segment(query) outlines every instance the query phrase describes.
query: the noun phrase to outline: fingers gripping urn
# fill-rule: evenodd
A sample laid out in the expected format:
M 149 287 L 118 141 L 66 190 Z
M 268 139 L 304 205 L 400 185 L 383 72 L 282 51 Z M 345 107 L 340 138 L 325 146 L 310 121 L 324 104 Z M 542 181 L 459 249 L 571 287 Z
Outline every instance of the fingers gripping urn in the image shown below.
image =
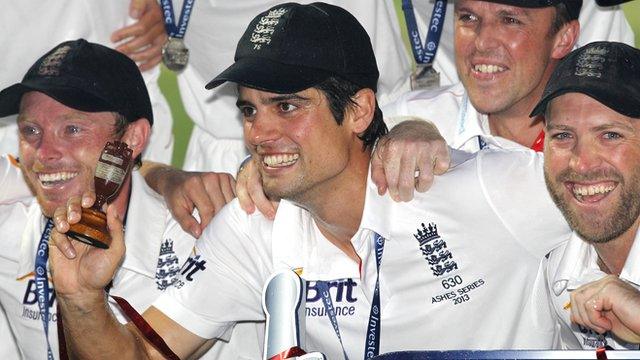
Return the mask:
M 131 163 L 132 151 L 125 142 L 113 141 L 106 144 L 98 160 L 94 176 L 96 199 L 94 205 L 90 208 L 82 210 L 81 220 L 77 223 L 71 225 L 68 234 L 72 238 L 90 245 L 105 249 L 109 247 L 112 240 L 107 227 L 106 215 L 102 210 L 103 205 L 114 199 L 118 193 L 131 168 Z

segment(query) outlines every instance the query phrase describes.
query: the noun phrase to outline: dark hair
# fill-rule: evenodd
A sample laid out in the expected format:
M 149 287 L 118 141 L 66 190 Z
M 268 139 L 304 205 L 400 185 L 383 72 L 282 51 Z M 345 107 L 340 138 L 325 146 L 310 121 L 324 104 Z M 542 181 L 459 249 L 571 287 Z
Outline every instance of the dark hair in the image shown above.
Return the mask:
M 313 87 L 319 90 L 326 96 L 329 107 L 337 123 L 341 125 L 347 110 L 351 107 L 357 105 L 353 97 L 362 87 L 341 78 L 332 76 Z M 363 149 L 372 149 L 378 138 L 386 134 L 388 131 L 387 127 L 383 120 L 383 115 L 376 100 L 373 118 L 370 124 L 366 130 L 357 136 L 363 141 Z
M 114 128 L 115 126 L 114 135 L 120 139 L 124 134 L 127 128 L 130 123 L 125 116 L 119 113 L 114 112 L 115 117 L 115 121 Z M 134 166 L 139 168 L 142 164 L 142 156 L 140 153 L 134 160 Z
M 566 5 L 564 2 L 560 2 L 554 5 L 555 10 L 555 16 L 552 23 L 549 31 L 548 36 L 551 37 L 558 33 L 559 30 L 566 24 L 573 20 Z

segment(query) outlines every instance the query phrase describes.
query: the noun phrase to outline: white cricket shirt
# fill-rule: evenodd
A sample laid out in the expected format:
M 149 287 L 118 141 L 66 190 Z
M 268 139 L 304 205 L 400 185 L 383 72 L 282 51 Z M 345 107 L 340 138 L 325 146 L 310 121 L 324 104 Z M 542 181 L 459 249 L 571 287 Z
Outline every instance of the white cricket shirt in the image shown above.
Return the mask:
M 317 292 L 316 280 L 330 280 L 330 290 L 344 344 L 350 358 L 355 359 L 363 356 L 366 329 L 376 275 L 371 235 L 374 231 L 386 238 L 380 276 L 382 316 L 380 352 L 417 349 L 462 349 L 549 348 L 552 344 L 554 328 L 546 297 L 534 293 L 540 259 L 551 249 L 567 239 L 571 232 L 546 192 L 542 174 L 542 157 L 529 150 L 505 151 L 486 150 L 436 179 L 431 190 L 406 203 L 395 203 L 387 196 L 378 196 L 375 185 L 368 183 L 364 210 L 360 228 L 352 239 L 353 246 L 362 260 L 362 268 L 324 238 L 307 212 L 285 201 L 280 204 L 275 221 L 271 222 L 258 213 L 246 215 L 235 200 L 226 206 L 196 243 L 196 255 L 191 259 L 200 263 L 201 267 L 181 279 L 153 305 L 191 332 L 206 338 L 223 336 L 237 321 L 262 320 L 261 293 L 265 281 L 272 272 L 283 268 L 302 269 L 302 276 L 308 283 L 306 310 L 307 351 L 322 351 L 331 359 L 343 358 L 340 346 Z M 464 153 L 455 152 L 454 160 Z
M 590 329 L 575 324 L 570 321 L 570 309 L 565 307 L 570 301 L 570 292 L 585 284 L 605 277 L 606 273 L 602 272 L 597 263 L 598 256 L 594 247 L 581 239 L 577 234 L 573 233 L 569 241 L 551 252 L 543 264 L 544 274 L 550 294 L 550 303 L 556 316 L 556 326 L 559 331 L 559 347 L 566 349 L 595 349 L 599 347 L 608 346 L 614 349 L 640 350 L 640 345 L 627 343 L 608 332 L 602 335 Z M 619 277 L 640 290 L 640 235 L 638 233 Z
M 127 247 L 124 261 L 114 278 L 110 293 L 124 298 L 141 314 L 177 277 L 182 270 L 181 266 L 192 253 L 195 239 L 181 229 L 179 225 L 171 220 L 171 216 L 163 201 L 144 181 L 138 173 L 134 172 L 132 178 L 132 190 L 127 216 L 125 242 Z M 45 222 L 36 198 L 26 197 L 10 203 L 0 205 L 0 259 L 0 306 L 6 313 L 11 328 L 23 356 L 29 359 L 46 359 L 47 351 L 42 322 L 36 298 L 34 275 L 35 253 Z M 203 358 L 212 359 L 243 358 L 247 359 L 259 357 L 262 347 L 260 330 L 264 326 L 254 323 L 247 323 L 237 328 L 230 343 L 219 342 Z M 56 359 L 58 354 L 56 321 L 57 317 L 55 295 L 51 295 L 50 304 L 49 339 Z M 111 308 L 122 323 L 128 321 L 115 303 L 111 301 Z

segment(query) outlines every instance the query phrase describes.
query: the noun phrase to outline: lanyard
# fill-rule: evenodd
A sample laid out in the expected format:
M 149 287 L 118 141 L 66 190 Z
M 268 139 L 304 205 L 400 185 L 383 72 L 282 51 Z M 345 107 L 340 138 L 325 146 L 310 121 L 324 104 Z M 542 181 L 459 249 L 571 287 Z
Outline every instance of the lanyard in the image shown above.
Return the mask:
M 442 32 L 446 10 L 447 0 L 436 0 L 433 9 L 428 28 L 427 36 L 423 45 L 418 28 L 411 0 L 402 0 L 402 7 L 409 36 L 410 37 L 411 47 L 416 63 L 421 64 L 431 64 L 436 54 Z
M 179 23 L 176 24 L 173 7 L 172 0 L 162 0 L 161 2 L 166 31 L 169 37 L 181 39 L 184 37 L 195 0 L 184 0 L 181 12 L 180 13 Z
M 381 314 L 379 290 L 379 276 L 380 268 L 384 247 L 384 243 L 385 239 L 376 233 L 374 233 L 374 240 L 376 260 L 376 280 L 369 317 L 365 339 L 364 352 L 364 359 L 371 359 L 379 354 L 381 318 Z M 320 292 L 324 307 L 327 314 L 342 348 L 344 359 L 349 360 L 345 350 L 340 332 L 335 310 L 329 291 L 328 281 L 317 281 L 318 290 Z
M 35 265 L 35 281 L 37 292 L 37 300 L 44 329 L 46 341 L 47 341 L 47 359 L 52 360 L 54 359 L 48 336 L 49 322 L 49 303 L 50 295 L 53 291 L 49 286 L 47 271 L 47 264 L 49 252 L 49 240 L 51 231 L 53 227 L 53 222 L 51 219 L 47 219 L 44 230 L 39 241 L 36 254 Z

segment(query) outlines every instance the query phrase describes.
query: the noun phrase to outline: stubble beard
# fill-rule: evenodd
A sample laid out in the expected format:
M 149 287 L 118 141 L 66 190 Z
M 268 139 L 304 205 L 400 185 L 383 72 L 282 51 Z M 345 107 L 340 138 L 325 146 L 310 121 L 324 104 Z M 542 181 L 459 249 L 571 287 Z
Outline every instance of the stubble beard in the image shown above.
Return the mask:
M 627 187 L 626 183 L 620 174 L 616 172 L 596 172 L 580 175 L 568 169 L 563 170 L 552 180 L 545 167 L 544 177 L 549 193 L 571 228 L 584 240 L 593 244 L 600 244 L 609 242 L 617 238 L 631 228 L 640 215 L 640 171 L 635 171 L 629 179 L 631 186 Z M 620 199 L 610 214 L 601 214 L 582 216 L 570 206 L 569 201 L 565 201 L 564 195 L 568 193 L 562 182 L 566 181 L 583 181 L 603 179 L 604 178 L 615 179 L 621 191 Z

